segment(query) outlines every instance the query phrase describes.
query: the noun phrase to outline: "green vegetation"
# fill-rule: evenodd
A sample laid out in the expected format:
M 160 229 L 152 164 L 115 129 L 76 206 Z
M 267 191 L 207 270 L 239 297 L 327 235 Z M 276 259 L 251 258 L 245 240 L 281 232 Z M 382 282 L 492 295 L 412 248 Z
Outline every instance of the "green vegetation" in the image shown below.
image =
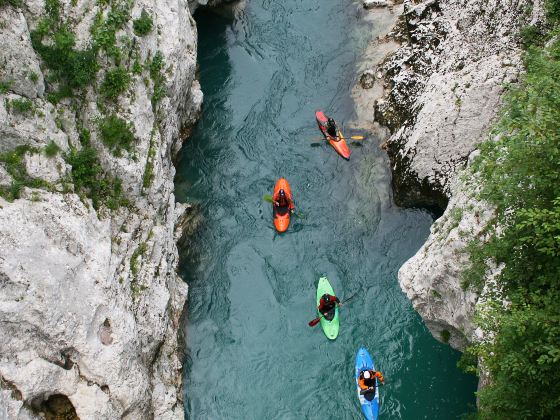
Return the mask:
M 112 4 L 105 20 L 101 11 L 96 15 L 94 22 L 90 30 L 93 38 L 94 45 L 97 50 L 102 50 L 106 52 L 107 56 L 112 57 L 118 64 L 121 58 L 122 52 L 116 45 L 116 32 L 123 27 L 130 18 L 130 6 L 128 2 L 124 1 L 115 1 Z
M 94 82 L 98 67 L 96 59 L 96 51 L 92 48 L 81 50 L 75 50 L 75 37 L 65 22 L 60 18 L 60 5 L 59 0 L 46 0 L 45 8 L 48 15 L 38 23 L 37 28 L 30 34 L 33 47 L 42 58 L 49 70 L 48 77 L 49 82 L 56 82 L 60 84 L 58 91 L 51 94 L 48 98 L 55 102 L 65 97 L 72 96 L 74 89 L 82 88 Z
M 153 182 L 154 176 L 154 170 L 153 172 L 154 166 L 153 160 L 156 153 L 154 137 L 154 130 L 152 130 L 152 136 L 151 136 L 149 149 L 143 178 L 143 188 L 149 188 Z
M 130 83 L 131 78 L 126 69 L 122 67 L 120 67 L 107 71 L 105 78 L 101 86 L 101 93 L 106 97 L 113 100 L 117 99 L 119 95 L 126 91 Z
M 60 148 L 52 139 L 45 148 L 44 150 L 47 157 L 54 157 L 60 150 Z
M 137 277 L 139 269 L 139 258 L 145 255 L 148 249 L 147 242 L 141 242 L 138 247 L 133 253 L 130 262 L 130 270 L 132 274 L 133 278 L 131 279 L 130 286 L 133 298 L 136 298 L 140 293 L 149 287 L 143 284 L 138 285 L 137 281 Z
M 0 81 L 0 94 L 5 94 L 8 92 L 11 87 L 11 81 Z
M 126 1 L 113 1 L 105 19 L 103 12 L 99 11 L 90 30 L 92 34 L 92 45 L 82 50 L 76 50 L 75 45 L 75 36 L 71 31 L 67 22 L 63 21 L 60 15 L 60 5 L 59 0 L 46 0 L 45 8 L 46 16 L 38 23 L 37 27 L 31 34 L 32 45 L 41 57 L 49 70 L 47 82 L 59 84 L 58 91 L 48 93 L 48 99 L 55 103 L 66 97 L 73 96 L 74 90 L 86 87 L 95 81 L 99 66 L 97 59 L 100 51 L 105 51 L 108 57 L 112 57 L 118 66 L 123 52 L 117 47 L 116 32 L 123 27 L 130 18 L 130 4 Z M 108 72 L 101 88 L 102 93 L 110 99 L 115 99 L 127 88 L 130 77 L 123 68 L 119 67 Z
M 142 66 L 139 60 L 137 59 L 136 59 L 133 64 L 132 71 L 133 74 L 138 74 L 138 75 L 142 73 Z
M 33 102 L 28 99 L 14 99 L 8 102 L 8 108 L 17 113 L 26 115 L 35 113 L 35 108 Z
M 482 244 L 478 239 L 469 246 L 471 265 L 464 275 L 464 287 L 482 287 L 488 263 L 503 264 L 503 269 L 497 278 L 498 286 L 509 305 L 501 305 L 502 298 L 489 302 L 479 315 L 478 323 L 487 334 L 488 340 L 469 348 L 462 364 L 468 371 L 473 371 L 473 359 L 482 358 L 493 379 L 492 383 L 479 392 L 480 404 L 479 417 L 483 419 L 499 419 L 524 418 L 547 419 L 557 418 L 560 411 L 560 277 L 560 39 L 550 39 L 559 29 L 549 29 L 560 22 L 560 2 L 556 0 L 546 1 L 549 32 L 539 37 L 523 35 L 530 42 L 524 59 L 527 72 L 521 87 L 509 91 L 501 118 L 496 128 L 497 141 L 487 141 L 481 145 L 481 154 L 473 166 L 473 175 L 482 186 L 481 197 L 497 207 L 497 215 L 487 228 L 491 235 L 488 243 Z M 540 46 L 549 43 L 546 49 Z
M 0 196 L 9 201 L 20 198 L 21 189 L 24 187 L 37 188 L 43 188 L 50 189 L 50 184 L 43 180 L 29 177 L 23 161 L 23 156 L 28 152 L 35 153 L 39 151 L 31 146 L 23 145 L 17 147 L 13 150 L 8 152 L 0 153 L 0 161 L 8 173 L 12 178 L 12 183 L 10 187 L 6 187 L 0 186 Z
M 155 108 L 157 104 L 165 95 L 165 84 L 164 86 L 165 79 L 163 75 L 163 69 L 165 65 L 164 61 L 163 56 L 158 50 L 149 64 L 149 69 L 150 75 L 154 85 L 153 88 L 153 92 L 151 100 L 152 102 L 152 107 Z
M 71 175 L 75 190 L 79 194 L 91 198 L 94 208 L 97 210 L 103 205 L 112 210 L 116 209 L 120 206 L 128 205 L 128 201 L 123 196 L 121 181 L 119 179 L 108 176 L 102 167 L 98 157 L 97 152 L 90 144 L 90 133 L 86 130 L 82 130 L 80 137 L 82 145 L 81 150 L 73 149 L 65 156 L 65 161 L 72 166 Z
M 545 35 L 542 27 L 535 25 L 531 25 L 525 27 L 521 29 L 520 33 L 521 43 L 524 48 L 527 48 L 533 45 L 544 45 Z
M 130 268 L 133 275 L 135 277 L 137 276 L 139 267 L 138 266 L 138 258 L 142 256 L 146 253 L 147 249 L 147 244 L 143 241 L 134 252 L 133 252 L 130 263 Z
M 32 82 L 37 83 L 39 78 L 38 74 L 34 72 L 29 72 L 28 77 Z
M 31 34 L 32 45 L 42 59 L 48 70 L 45 77 L 49 88 L 47 97 L 51 102 L 56 103 L 65 98 L 74 96 L 76 90 L 82 89 L 95 83 L 97 71 L 99 70 L 98 58 L 101 52 L 105 52 L 107 58 L 112 58 L 117 67 L 107 71 L 100 88 L 101 95 L 113 101 L 127 89 L 132 78 L 125 68 L 120 66 L 122 52 L 117 45 L 116 32 L 123 28 L 130 18 L 130 9 L 132 2 L 128 0 L 117 0 L 97 1 L 102 8 L 111 5 L 104 18 L 103 10 L 98 13 L 90 30 L 92 37 L 92 45 L 80 50 L 76 48 L 75 36 L 70 29 L 70 25 L 61 16 L 60 0 L 46 0 L 45 7 L 46 15 Z M 90 133 L 82 129 L 80 137 L 82 145 L 81 149 L 73 148 L 63 156 L 72 167 L 71 178 L 75 190 L 80 196 L 91 198 L 94 208 L 98 209 L 103 206 L 113 210 L 129 203 L 123 196 L 121 181 L 108 175 L 102 168 L 96 149 L 90 144 Z M 123 150 L 131 151 L 134 144 L 134 135 L 129 124 L 113 114 L 102 118 L 99 122 L 100 139 L 116 156 L 120 156 Z M 45 155 L 52 156 L 59 152 L 58 146 L 52 141 L 45 148 Z M 9 83 L 0 84 L 0 92 L 9 90 Z M 33 73 L 29 75 L 30 80 L 38 80 L 38 75 Z M 101 111 L 105 112 L 105 106 L 100 106 Z M 57 116 L 57 126 L 61 119 Z M 56 90 L 51 89 L 56 85 Z
M 113 114 L 107 117 L 106 117 L 99 122 L 99 127 L 101 138 L 104 144 L 111 150 L 114 155 L 118 157 L 122 156 L 122 151 L 126 149 L 129 153 L 134 145 L 135 138 L 130 125 L 124 120 Z
M 21 0 L 0 0 L 0 7 L 3 7 L 7 5 L 10 5 L 14 7 L 18 7 L 21 6 L 22 2 Z
M 455 207 L 451 210 L 449 218 L 451 222 L 451 229 L 453 229 L 457 227 L 461 221 L 463 217 L 464 211 L 461 207 Z
M 133 28 L 136 35 L 141 37 L 147 35 L 152 29 L 153 25 L 153 21 L 150 15 L 144 10 L 142 10 L 141 16 L 133 21 Z
M 151 132 L 149 149 L 147 157 L 145 169 L 143 177 L 143 188 L 145 189 L 149 188 L 152 184 L 155 175 L 154 172 L 154 160 L 156 153 L 156 149 L 155 136 L 159 127 L 156 121 L 152 128 Z

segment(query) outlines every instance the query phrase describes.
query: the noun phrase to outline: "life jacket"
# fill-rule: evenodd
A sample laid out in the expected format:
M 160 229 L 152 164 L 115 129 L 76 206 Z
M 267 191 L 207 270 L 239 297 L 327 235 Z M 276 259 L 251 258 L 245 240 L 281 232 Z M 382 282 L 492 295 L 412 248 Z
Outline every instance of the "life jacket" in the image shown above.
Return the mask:
M 321 297 L 319 305 L 319 311 L 324 312 L 329 311 L 333 308 L 334 308 L 336 302 L 336 298 L 335 297 L 331 295 L 327 295 L 327 299 L 324 298 L 324 296 Z
M 365 378 L 364 377 L 364 371 L 360 372 L 359 378 L 358 379 L 358 383 L 361 389 L 364 390 L 370 388 L 376 387 L 376 383 L 375 378 L 377 378 L 381 381 L 383 381 L 384 380 L 383 375 L 379 372 L 369 370 L 371 377 L 367 379 Z

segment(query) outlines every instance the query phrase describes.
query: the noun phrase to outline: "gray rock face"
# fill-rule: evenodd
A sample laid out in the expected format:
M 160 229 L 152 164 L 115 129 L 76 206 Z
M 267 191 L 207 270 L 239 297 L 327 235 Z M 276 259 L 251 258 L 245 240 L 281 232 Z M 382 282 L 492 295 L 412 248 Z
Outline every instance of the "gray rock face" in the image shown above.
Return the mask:
M 482 1 L 428 0 L 415 5 L 406 1 L 401 25 L 395 35 L 402 40 L 402 47 L 384 63 L 383 68 L 387 79 L 388 93 L 376 104 L 375 119 L 391 129 L 392 135 L 388 142 L 388 151 L 393 166 L 395 197 L 398 204 L 405 206 L 434 206 L 444 209 L 450 196 L 450 186 L 458 169 L 464 168 L 468 156 L 486 136 L 500 108 L 504 84 L 516 82 L 521 66 L 520 51 L 517 34 L 521 25 L 539 20 L 542 13 L 537 2 L 531 11 L 524 2 L 512 3 L 505 0 Z
M 9 7 L 4 7 L 0 13 L 0 63 L 0 80 L 11 83 L 13 93 L 32 99 L 43 96 L 45 88 L 42 74 L 34 52 L 31 45 L 30 34 L 27 22 L 22 12 Z
M 401 267 L 398 274 L 400 285 L 433 334 L 438 340 L 447 342 L 456 349 L 464 350 L 468 342 L 472 341 L 475 331 L 473 319 L 479 295 L 471 289 L 465 289 L 461 284 L 462 272 L 467 266 L 469 262 L 467 246 L 471 240 L 478 238 L 484 241 L 484 228 L 493 217 L 493 210 L 485 203 L 477 201 L 466 185 L 459 181 L 452 186 L 452 197 L 445 212 L 432 226 L 429 238 L 419 251 Z
M 390 6 L 387 0 L 363 0 L 363 5 L 365 9 L 381 8 Z
M 443 216 L 435 222 L 425 245 L 398 271 L 401 286 L 435 337 L 462 351 L 468 342 L 479 340 L 472 320 L 481 296 L 471 290 L 463 290 L 461 276 L 468 263 L 467 245 L 474 238 L 484 241 L 484 227 L 492 219 L 493 210 L 488 204 L 477 201 L 473 185 L 466 185 L 457 175 L 467 164 L 469 155 L 474 156 L 478 142 L 488 138 L 490 128 L 500 108 L 504 84 L 516 82 L 521 69 L 520 50 L 516 38 L 520 25 L 538 22 L 542 17 L 541 5 L 537 2 L 530 11 L 524 3 L 508 4 L 501 1 L 483 2 L 469 0 L 466 4 L 431 0 L 414 7 L 408 5 L 401 34 L 404 38 L 404 45 L 385 65 L 386 73 L 394 84 L 394 88 L 376 107 L 376 116 L 394 130 L 388 144 L 394 172 L 394 186 L 399 203 L 403 205 L 431 205 L 446 209 Z M 487 273 L 490 279 L 497 272 Z
M 36 179 L 41 179 L 54 184 L 58 183 L 67 177 L 70 173 L 71 168 L 60 155 L 50 158 L 41 153 L 26 153 L 23 158 L 23 163 L 29 176 Z
M 461 286 L 461 276 L 468 263 L 467 245 L 474 237 L 484 241 L 483 228 L 492 217 L 493 211 L 489 204 L 476 201 L 474 187 L 465 185 L 458 177 L 476 151 L 478 143 L 488 138 L 490 129 L 500 110 L 504 84 L 515 83 L 522 68 L 521 51 L 517 34 L 521 26 L 540 22 L 543 18 L 542 5 L 536 1 L 530 8 L 526 3 L 501 0 L 483 1 L 428 0 L 418 3 L 405 1 L 401 22 L 392 35 L 401 41 L 401 47 L 380 66 L 386 80 L 384 97 L 375 103 L 375 119 L 390 128 L 391 134 L 387 146 L 392 165 L 395 199 L 399 205 L 436 207 L 445 211 L 432 227 L 428 240 L 415 256 L 405 263 L 399 272 L 400 285 L 435 337 L 462 351 L 469 341 L 478 339 L 472 323 L 479 296 Z
M 22 156 L 21 164 L 30 178 L 44 180 L 49 187 L 41 189 L 22 188 L 20 198 L 10 202 L 0 198 L 0 418 L 19 419 L 44 418 L 45 412 L 83 419 L 179 419 L 183 418 L 181 361 L 179 324 L 187 294 L 187 285 L 175 274 L 178 258 L 175 240 L 175 224 L 181 213 L 175 209 L 172 160 L 199 112 L 203 94 L 195 78 L 196 56 L 196 29 L 186 0 L 139 0 L 133 4 L 130 19 L 116 35 L 117 43 L 133 40 L 139 61 L 145 65 L 159 51 L 164 61 L 162 88 L 165 94 L 156 108 L 151 102 L 154 83 L 147 70 L 131 76 L 130 88 L 111 104 L 97 94 L 111 59 L 103 59 L 96 83 L 79 93 L 80 100 L 64 99 L 55 105 L 47 101 L 46 67 L 31 46 L 30 33 L 44 13 L 44 2 L 30 0 L 19 10 L 7 5 L 0 8 L 0 81 L 8 88 L 0 92 L 0 153 L 24 145 L 32 148 Z M 72 148 L 80 149 L 79 128 L 87 128 L 104 171 L 123 180 L 123 191 L 130 204 L 113 211 L 103 206 L 96 211 L 88 198 L 72 193 L 71 169 L 62 156 Z M 115 157 L 100 140 L 98 119 L 110 111 L 131 124 L 135 137 L 134 152 Z M 91 25 L 103 2 L 62 0 L 61 15 L 70 22 L 79 49 L 91 43 Z M 131 20 L 139 16 L 145 9 L 153 19 L 153 31 L 141 38 L 134 34 Z M 9 186 L 13 180 L 5 165 L 0 163 L 0 186 Z M 53 140 L 61 150 L 56 156 L 47 158 L 43 150 Z M 31 100 L 32 108 L 23 112 L 11 104 Z M 144 181 L 148 167 L 153 172 L 149 182 Z
M 374 70 L 370 69 L 365 70 L 360 77 L 360 84 L 363 89 L 370 89 L 374 86 L 375 80 L 375 74 Z

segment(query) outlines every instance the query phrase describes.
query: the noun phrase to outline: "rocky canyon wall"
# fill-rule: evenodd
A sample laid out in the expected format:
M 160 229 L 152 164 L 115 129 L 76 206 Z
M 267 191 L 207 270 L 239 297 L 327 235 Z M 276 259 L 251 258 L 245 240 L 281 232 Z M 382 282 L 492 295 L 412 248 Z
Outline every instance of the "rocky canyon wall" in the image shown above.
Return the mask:
M 180 319 L 187 294 L 187 286 L 176 274 L 178 255 L 175 242 L 186 206 L 175 204 L 173 160 L 200 110 L 203 95 L 195 78 L 197 35 L 192 13 L 199 3 L 180 0 L 97 1 L 93 0 L 0 1 L 0 418 L 29 419 L 61 415 L 65 418 L 98 419 L 183 418 Z
M 476 186 L 466 184 L 460 175 L 465 170 L 479 143 L 489 137 L 491 128 L 500 110 L 505 85 L 516 83 L 522 70 L 520 27 L 541 22 L 544 18 L 541 2 L 501 0 L 483 1 L 426 0 L 421 2 L 405 1 L 400 21 L 389 36 L 400 42 L 400 47 L 374 70 L 384 82 L 384 94 L 375 104 L 375 120 L 390 129 L 390 136 L 386 144 L 392 167 L 395 200 L 400 206 L 438 208 L 445 213 L 433 225 L 427 243 L 398 271 L 401 286 L 436 338 L 449 343 L 457 349 L 463 349 L 475 332 L 473 317 L 478 295 L 461 287 L 461 274 L 468 262 L 467 245 L 473 238 L 483 238 L 485 225 L 493 216 L 493 208 L 476 200 Z

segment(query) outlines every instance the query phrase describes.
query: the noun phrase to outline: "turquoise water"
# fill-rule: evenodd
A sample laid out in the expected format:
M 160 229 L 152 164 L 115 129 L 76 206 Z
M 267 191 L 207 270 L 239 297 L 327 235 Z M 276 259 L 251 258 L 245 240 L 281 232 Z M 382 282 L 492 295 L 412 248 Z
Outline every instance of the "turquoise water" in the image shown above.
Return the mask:
M 249 1 L 247 8 L 233 19 L 198 13 L 200 78 L 205 97 L 203 116 L 182 153 L 176 179 L 177 198 L 198 205 L 204 220 L 189 252 L 182 253 L 182 275 L 190 285 L 186 336 L 188 357 L 185 363 L 185 408 L 189 419 L 361 419 L 353 375 L 355 353 L 365 344 L 388 383 L 381 390 L 381 419 L 454 419 L 473 409 L 476 381 L 455 368 L 460 354 L 433 339 L 398 286 L 397 271 L 404 261 L 415 253 L 427 237 L 432 218 L 426 211 L 398 209 L 392 202 L 388 161 L 375 138 L 353 145 L 351 161 L 341 160 L 330 147 L 310 141 L 320 135 L 313 116 L 316 109 L 324 109 L 341 121 L 351 121 L 353 114 L 349 92 L 355 80 L 355 65 L 370 29 L 357 21 L 359 5 L 331 0 Z M 326 274 L 341 299 L 358 293 L 340 312 L 341 331 L 337 341 L 329 342 L 319 327 L 309 328 L 308 321 L 314 318 L 315 287 L 321 274 Z M 293 219 L 289 231 L 281 236 L 274 231 L 270 204 L 262 200 L 280 176 L 285 176 L 291 184 L 300 217 Z

